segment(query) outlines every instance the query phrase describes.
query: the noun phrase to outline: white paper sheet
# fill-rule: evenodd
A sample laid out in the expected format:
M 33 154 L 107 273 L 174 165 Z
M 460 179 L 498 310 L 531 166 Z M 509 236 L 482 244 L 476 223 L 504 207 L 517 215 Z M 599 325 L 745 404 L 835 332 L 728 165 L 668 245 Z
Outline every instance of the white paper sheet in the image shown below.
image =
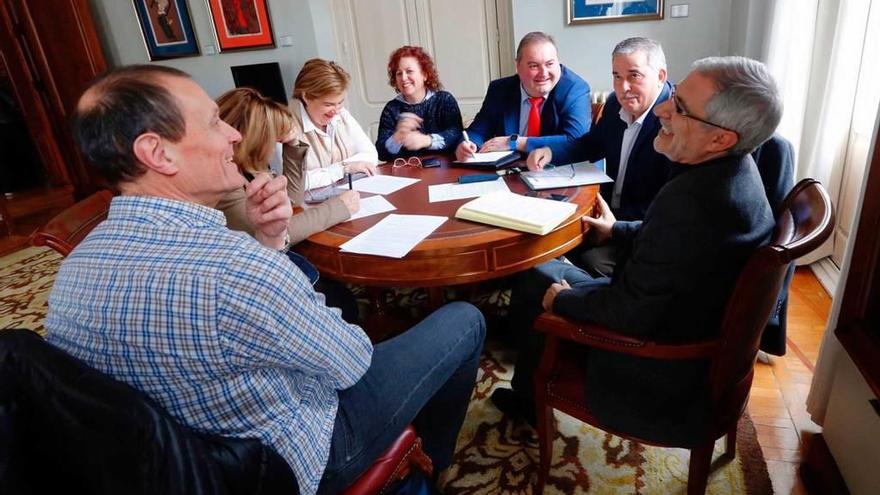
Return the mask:
M 379 195 L 369 197 L 360 199 L 360 207 L 358 211 L 351 216 L 349 220 L 353 220 L 380 213 L 396 210 L 396 207 L 380 195 Z
M 473 156 L 461 161 L 456 160 L 455 163 L 493 163 L 511 154 L 511 151 L 496 151 L 492 152 L 473 153 Z
M 397 258 L 402 258 L 420 242 L 429 235 L 448 219 L 443 216 L 409 215 L 390 214 L 372 227 L 340 246 L 340 251 Z
M 500 177 L 493 181 L 479 182 L 462 184 L 456 183 L 452 183 L 433 185 L 429 186 L 429 203 L 468 198 L 477 197 L 496 191 L 509 191 L 506 181 Z
M 354 181 L 352 185 L 354 190 L 376 194 L 389 194 L 415 183 L 421 179 L 401 177 L 397 177 L 385 175 L 376 175 Z M 343 188 L 347 189 L 349 185 L 345 184 Z

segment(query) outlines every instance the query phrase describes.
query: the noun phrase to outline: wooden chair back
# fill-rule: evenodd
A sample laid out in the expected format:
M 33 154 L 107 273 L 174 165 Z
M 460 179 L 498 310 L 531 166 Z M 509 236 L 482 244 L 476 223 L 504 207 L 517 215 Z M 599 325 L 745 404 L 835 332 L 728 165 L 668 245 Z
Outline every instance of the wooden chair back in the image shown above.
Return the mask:
M 592 118 L 592 125 L 596 125 L 601 117 L 604 110 L 605 102 L 596 102 L 591 104 Z
M 745 407 L 752 381 L 754 365 L 763 330 L 773 309 L 787 269 L 791 262 L 819 247 L 832 233 L 834 222 L 833 208 L 827 193 L 817 180 L 805 179 L 796 185 L 783 201 L 770 244 L 761 248 L 752 255 L 740 274 L 724 312 L 719 337 L 719 342 L 712 364 L 710 379 L 715 415 L 716 431 L 722 432 L 738 419 Z
M 107 217 L 111 200 L 113 196 L 109 190 L 102 190 L 73 205 L 53 218 L 45 225 L 37 230 L 31 235 L 30 242 L 32 246 L 47 246 L 55 250 L 63 256 L 67 256 L 74 248 L 90 231 Z

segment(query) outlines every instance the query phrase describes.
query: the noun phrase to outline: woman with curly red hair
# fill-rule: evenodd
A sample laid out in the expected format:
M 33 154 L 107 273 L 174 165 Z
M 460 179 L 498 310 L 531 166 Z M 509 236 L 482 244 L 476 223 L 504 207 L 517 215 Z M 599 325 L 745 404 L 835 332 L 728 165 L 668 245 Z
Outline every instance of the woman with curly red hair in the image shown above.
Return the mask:
M 417 155 L 429 150 L 439 152 L 453 150 L 461 139 L 463 126 L 460 110 L 453 95 L 443 90 L 433 60 L 421 47 L 403 46 L 392 53 L 387 67 L 390 85 L 398 92 L 397 97 L 387 103 L 381 115 L 376 146 L 381 160 Z

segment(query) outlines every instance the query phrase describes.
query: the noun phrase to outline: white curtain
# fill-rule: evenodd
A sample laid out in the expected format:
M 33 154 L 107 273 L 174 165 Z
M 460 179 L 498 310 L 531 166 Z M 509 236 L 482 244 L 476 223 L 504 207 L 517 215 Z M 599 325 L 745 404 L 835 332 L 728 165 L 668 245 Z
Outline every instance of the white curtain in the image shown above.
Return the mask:
M 872 0 L 777 0 L 771 3 L 769 36 L 765 45 L 765 61 L 780 85 L 784 100 L 785 110 L 778 132 L 794 143 L 797 159 L 796 178 L 812 177 L 821 181 L 828 191 L 835 206 L 839 204 L 842 174 L 846 157 L 854 109 L 858 104 L 856 96 L 869 16 Z M 801 263 L 808 263 L 832 254 L 833 237 Z M 873 65 L 877 61 L 864 61 Z
M 794 143 L 797 156 L 796 178 L 814 177 L 825 185 L 834 203 L 840 210 L 854 208 L 853 225 L 857 225 L 864 189 L 864 178 L 855 182 L 855 190 L 861 184 L 860 192 L 847 191 L 846 198 L 841 197 L 844 167 L 848 166 L 856 170 L 869 157 L 869 149 L 876 135 L 877 104 L 880 93 L 877 82 L 880 77 L 880 0 L 776 0 L 771 3 L 768 35 L 764 48 L 764 58 L 779 84 L 784 98 L 785 110 L 778 132 Z M 816 423 L 823 424 L 837 363 L 844 351 L 832 331 L 825 331 L 806 407 Z M 849 237 L 828 328 L 836 328 L 841 294 L 844 289 L 855 233 Z M 831 254 L 834 234 L 828 243 L 802 262 L 808 263 Z

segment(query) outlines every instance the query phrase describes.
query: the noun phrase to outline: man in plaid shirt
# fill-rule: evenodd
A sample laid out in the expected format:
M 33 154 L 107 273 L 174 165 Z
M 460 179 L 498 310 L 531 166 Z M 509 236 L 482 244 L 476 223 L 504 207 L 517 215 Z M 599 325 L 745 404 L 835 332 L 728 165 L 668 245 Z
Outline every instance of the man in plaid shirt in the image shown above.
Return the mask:
M 121 194 L 112 200 L 109 215 L 64 261 L 52 290 L 46 324 L 49 341 L 99 369 L 147 393 L 184 424 L 194 429 L 234 437 L 258 437 L 287 460 L 303 493 L 337 493 L 368 468 L 410 422 L 415 425 L 438 472 L 450 463 L 457 434 L 465 416 L 485 332 L 484 320 L 475 307 L 462 302 L 444 306 L 405 333 L 373 347 L 361 328 L 345 323 L 337 309 L 328 309 L 300 270 L 284 255 L 286 226 L 292 210 L 286 195 L 286 178 L 260 175 L 247 185 L 232 160 L 233 146 L 242 136 L 219 118 L 216 103 L 184 72 L 161 66 L 122 67 L 98 79 L 81 97 L 75 116 L 75 134 L 86 157 Z M 225 194 L 246 186 L 248 218 L 257 229 L 255 238 L 226 229 L 224 215 L 213 207 Z

